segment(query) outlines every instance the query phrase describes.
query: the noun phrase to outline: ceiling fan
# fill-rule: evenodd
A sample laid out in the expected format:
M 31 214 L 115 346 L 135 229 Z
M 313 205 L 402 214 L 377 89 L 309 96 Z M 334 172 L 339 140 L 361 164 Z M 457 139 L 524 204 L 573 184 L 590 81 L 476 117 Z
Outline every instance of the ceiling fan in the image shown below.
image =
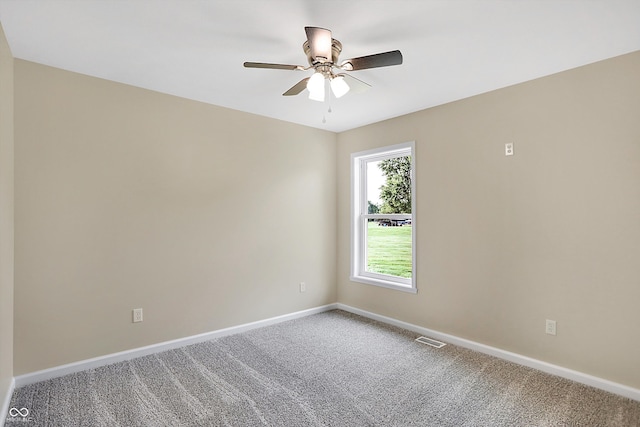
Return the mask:
M 314 69 L 314 74 L 310 77 L 306 77 L 282 94 L 286 96 L 298 95 L 306 88 L 309 92 L 309 98 L 318 101 L 324 101 L 325 93 L 325 81 L 329 79 L 331 90 L 336 98 L 343 96 L 349 91 L 360 92 L 368 89 L 370 85 L 344 72 L 356 71 L 366 69 L 398 65 L 402 64 L 402 53 L 397 50 L 354 58 L 338 62 L 338 58 L 342 50 L 342 43 L 333 38 L 330 30 L 317 27 L 305 27 L 307 39 L 302 46 L 310 66 L 291 65 L 253 62 L 244 62 L 244 68 L 259 68 L 304 71 Z

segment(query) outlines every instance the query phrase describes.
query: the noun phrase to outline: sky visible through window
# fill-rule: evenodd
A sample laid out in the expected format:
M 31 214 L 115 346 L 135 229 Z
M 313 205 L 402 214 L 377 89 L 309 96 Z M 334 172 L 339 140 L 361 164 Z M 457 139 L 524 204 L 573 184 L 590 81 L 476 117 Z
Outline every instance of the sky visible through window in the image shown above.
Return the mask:
M 379 167 L 380 161 L 373 162 L 367 162 L 367 200 L 376 205 L 380 206 L 382 202 L 380 198 L 380 187 L 385 184 L 386 179 L 382 171 Z

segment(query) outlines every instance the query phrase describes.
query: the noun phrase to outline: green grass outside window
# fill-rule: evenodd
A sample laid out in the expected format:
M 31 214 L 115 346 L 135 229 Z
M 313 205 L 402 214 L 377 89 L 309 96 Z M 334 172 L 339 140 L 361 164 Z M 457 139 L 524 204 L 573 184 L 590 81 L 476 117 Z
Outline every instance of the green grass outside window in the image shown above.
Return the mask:
M 407 225 L 391 227 L 379 226 L 376 221 L 368 222 L 367 255 L 367 271 L 377 273 L 384 274 L 406 278 L 412 278 L 412 227 Z

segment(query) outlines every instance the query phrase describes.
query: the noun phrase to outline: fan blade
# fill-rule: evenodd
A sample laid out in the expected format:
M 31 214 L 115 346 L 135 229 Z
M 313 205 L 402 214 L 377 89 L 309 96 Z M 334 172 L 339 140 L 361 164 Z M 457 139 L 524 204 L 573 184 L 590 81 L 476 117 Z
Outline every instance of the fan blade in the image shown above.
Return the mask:
M 356 78 L 350 75 L 346 74 L 338 74 L 344 77 L 345 81 L 348 85 L 352 93 L 361 93 L 366 91 L 371 88 L 371 85 Z
M 307 77 L 296 84 L 283 94 L 283 96 L 290 96 L 297 95 L 301 92 L 306 88 L 309 77 Z
M 332 60 L 332 36 L 331 31 L 323 28 L 313 27 L 305 27 L 305 30 L 310 49 L 310 55 L 314 62 L 327 62 Z
M 398 65 L 402 64 L 403 60 L 401 52 L 398 50 L 349 59 L 343 62 L 340 67 L 341 68 L 347 71 L 353 71 L 365 69 Z
M 296 65 L 276 64 L 267 63 L 249 62 L 244 62 L 244 67 L 249 68 L 275 69 L 286 70 L 304 70 L 304 67 Z

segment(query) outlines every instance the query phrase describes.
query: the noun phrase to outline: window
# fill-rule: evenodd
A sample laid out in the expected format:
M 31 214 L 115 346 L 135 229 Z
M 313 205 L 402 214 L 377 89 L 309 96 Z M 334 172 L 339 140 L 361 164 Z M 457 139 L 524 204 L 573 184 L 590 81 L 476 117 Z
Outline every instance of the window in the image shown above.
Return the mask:
M 400 144 L 351 154 L 352 202 L 351 246 L 351 280 L 409 292 L 417 292 L 415 281 L 415 214 L 414 167 L 414 142 Z

